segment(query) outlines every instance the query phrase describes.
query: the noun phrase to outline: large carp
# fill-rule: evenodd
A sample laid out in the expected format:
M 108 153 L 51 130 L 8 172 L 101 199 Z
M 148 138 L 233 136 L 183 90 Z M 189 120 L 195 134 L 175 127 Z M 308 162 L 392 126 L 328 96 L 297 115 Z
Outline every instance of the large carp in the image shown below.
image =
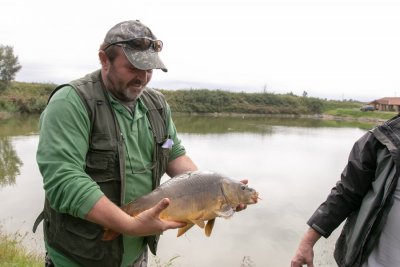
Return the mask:
M 122 209 L 131 216 L 135 216 L 140 213 L 154 206 L 164 198 L 170 198 L 170 205 L 160 213 L 160 219 L 184 222 L 188 223 L 185 227 L 179 228 L 177 236 L 179 237 L 195 224 L 202 228 L 205 228 L 205 235 L 210 236 L 216 217 L 230 218 L 234 213 L 236 208 L 239 204 L 252 204 L 257 203 L 258 198 L 258 194 L 255 190 L 240 182 L 214 172 L 194 171 L 179 175 L 174 177 L 162 184 L 153 191 L 123 206 Z M 109 240 L 119 236 L 119 234 L 107 229 L 103 236 L 103 240 Z M 206 226 L 204 221 L 208 221 Z

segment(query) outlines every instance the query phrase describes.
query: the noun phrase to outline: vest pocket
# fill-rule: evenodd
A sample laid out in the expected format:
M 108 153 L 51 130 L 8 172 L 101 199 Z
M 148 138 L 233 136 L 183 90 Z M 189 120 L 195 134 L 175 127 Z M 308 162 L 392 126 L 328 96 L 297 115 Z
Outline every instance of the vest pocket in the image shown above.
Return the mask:
M 115 152 L 105 151 L 101 151 L 89 150 L 86 159 L 86 171 L 96 182 L 100 182 L 110 180 L 117 180 L 118 175 L 115 174 L 116 168 L 117 156 Z
M 67 231 L 79 237 L 86 239 L 93 240 L 102 235 L 102 230 L 103 230 L 101 226 L 97 224 L 71 216 L 65 216 L 64 221 L 64 226 Z M 84 222 L 84 224 L 81 223 Z
M 85 172 L 99 185 L 101 190 L 111 201 L 117 205 L 120 205 L 120 199 L 121 183 L 119 171 L 119 165 L 118 158 L 116 153 L 112 151 L 96 151 L 90 150 L 87 155 Z
M 99 261 L 104 258 L 105 250 L 102 245 L 101 236 L 102 238 L 103 229 L 100 225 L 75 217 L 65 214 L 56 214 L 56 219 L 53 223 L 46 227 L 46 238 L 49 245 L 58 250 L 69 257 L 81 262 L 80 258 L 82 259 Z

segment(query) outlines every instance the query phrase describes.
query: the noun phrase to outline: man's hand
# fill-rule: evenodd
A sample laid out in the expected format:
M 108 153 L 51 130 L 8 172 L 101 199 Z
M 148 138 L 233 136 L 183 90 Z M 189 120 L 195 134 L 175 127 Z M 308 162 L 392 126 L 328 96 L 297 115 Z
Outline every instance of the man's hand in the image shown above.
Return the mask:
M 163 233 L 165 230 L 184 227 L 187 223 L 171 221 L 166 221 L 159 218 L 160 213 L 169 206 L 170 200 L 166 198 L 162 200 L 153 207 L 141 213 L 134 217 L 132 217 L 126 213 L 120 208 L 118 207 L 107 198 L 104 196 L 100 198 L 89 212 L 86 218 L 88 220 L 104 226 L 110 232 L 104 240 L 111 240 L 116 237 L 119 233 L 136 236 L 144 236 Z
M 313 247 L 317 241 L 318 241 L 321 236 L 318 232 L 311 228 L 310 227 L 303 237 L 295 254 L 291 262 L 291 267 L 300 267 L 304 265 L 302 264 L 307 264 L 307 267 L 314 267 L 313 262 L 314 256 Z
M 314 255 L 312 246 L 308 244 L 300 244 L 297 250 L 295 255 L 292 259 L 291 263 L 291 267 L 300 267 L 304 265 L 302 264 L 307 264 L 308 267 L 314 267 L 313 262 Z
M 159 218 L 160 213 L 168 207 L 171 201 L 167 198 L 163 198 L 158 204 L 151 208 L 141 213 L 134 217 L 133 216 L 134 221 L 132 224 L 132 230 L 128 234 L 136 236 L 145 236 L 157 234 L 161 234 L 165 231 L 169 229 L 173 229 L 180 228 L 186 226 L 186 223 L 173 221 L 169 221 L 163 220 Z

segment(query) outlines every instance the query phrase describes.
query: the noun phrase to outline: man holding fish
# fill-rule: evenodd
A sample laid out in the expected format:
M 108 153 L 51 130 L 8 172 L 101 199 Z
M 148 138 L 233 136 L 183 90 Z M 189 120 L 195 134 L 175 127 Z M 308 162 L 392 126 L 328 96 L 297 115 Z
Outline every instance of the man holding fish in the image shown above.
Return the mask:
M 120 22 L 108 31 L 98 53 L 101 65 L 101 69 L 55 89 L 50 97 L 48 105 L 40 117 L 40 137 L 37 155 L 37 162 L 43 178 L 46 197 L 44 210 L 36 220 L 34 228 L 43 220 L 46 252 L 46 266 L 147 266 L 147 246 L 155 253 L 159 234 L 168 229 L 182 228 L 186 230 L 195 224 L 202 226 L 201 219 L 213 221 L 213 216 L 203 217 L 186 221 L 179 217 L 166 217 L 160 216 L 173 201 L 167 195 L 138 213 L 131 213 L 120 208 L 129 202 L 149 193 L 159 186 L 161 177 L 165 172 L 171 177 L 197 170 L 196 166 L 186 153 L 185 149 L 177 135 L 169 107 L 161 93 L 146 87 L 152 76 L 153 69 L 168 71 L 158 55 L 164 44 L 155 37 L 151 30 L 138 20 Z M 252 192 L 249 202 L 229 202 L 233 207 L 226 205 L 224 210 L 217 210 L 215 216 L 228 215 L 256 202 L 258 195 Z M 118 234 L 110 238 L 104 235 L 104 229 Z M 241 190 L 248 191 L 245 180 L 237 183 L 242 184 Z

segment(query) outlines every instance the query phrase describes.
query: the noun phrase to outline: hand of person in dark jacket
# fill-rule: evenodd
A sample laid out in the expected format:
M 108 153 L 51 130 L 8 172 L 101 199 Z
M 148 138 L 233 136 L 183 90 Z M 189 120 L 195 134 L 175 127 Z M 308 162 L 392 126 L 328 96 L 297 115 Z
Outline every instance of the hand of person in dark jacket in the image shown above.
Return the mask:
M 302 264 L 307 264 L 307 267 L 314 267 L 313 263 L 314 255 L 313 247 L 317 241 L 318 241 L 321 236 L 318 232 L 311 228 L 309 228 L 309 229 L 303 237 L 291 262 L 291 267 L 300 267 L 304 265 Z

